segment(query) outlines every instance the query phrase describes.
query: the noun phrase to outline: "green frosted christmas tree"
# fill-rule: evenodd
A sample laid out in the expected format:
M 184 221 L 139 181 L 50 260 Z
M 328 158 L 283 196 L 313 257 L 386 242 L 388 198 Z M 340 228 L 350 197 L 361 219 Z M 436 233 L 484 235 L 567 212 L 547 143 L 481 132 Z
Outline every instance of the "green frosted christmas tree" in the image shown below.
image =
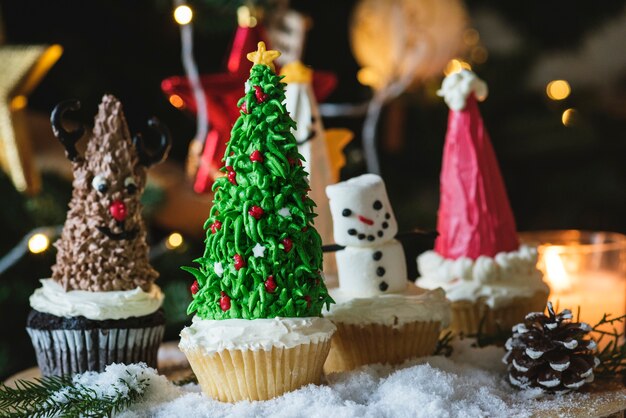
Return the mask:
M 239 102 L 241 114 L 233 127 L 224 158 L 225 166 L 221 169 L 227 175 L 216 180 L 213 189 L 215 193 L 213 206 L 205 225 L 207 235 L 204 256 L 195 260 L 200 268 L 182 267 L 197 278 L 191 287 L 193 298 L 187 314 L 195 313 L 202 319 L 297 317 L 319 316 L 324 305 L 332 303 L 321 274 L 322 262 L 321 238 L 313 226 L 315 203 L 306 195 L 309 189 L 296 141 L 290 130 L 296 126 L 283 105 L 285 84 L 275 72 L 272 61 L 281 54 L 276 51 L 266 51 L 264 43 L 260 41 L 257 52 L 248 54 L 248 59 L 254 63 L 247 82 L 245 95 Z

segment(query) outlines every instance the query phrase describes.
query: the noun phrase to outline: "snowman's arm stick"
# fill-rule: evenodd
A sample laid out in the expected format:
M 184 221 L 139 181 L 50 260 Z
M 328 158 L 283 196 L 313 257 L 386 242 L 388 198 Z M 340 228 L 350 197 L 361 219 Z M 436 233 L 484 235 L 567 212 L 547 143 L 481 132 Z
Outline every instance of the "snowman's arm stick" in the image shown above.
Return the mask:
M 395 238 L 400 241 L 404 239 L 416 236 L 422 236 L 431 238 L 435 239 L 438 235 L 438 231 L 427 231 L 416 229 L 408 231 L 402 232 L 397 234 Z M 345 249 L 345 246 L 340 245 L 336 244 L 328 244 L 322 246 L 322 252 L 336 252 Z

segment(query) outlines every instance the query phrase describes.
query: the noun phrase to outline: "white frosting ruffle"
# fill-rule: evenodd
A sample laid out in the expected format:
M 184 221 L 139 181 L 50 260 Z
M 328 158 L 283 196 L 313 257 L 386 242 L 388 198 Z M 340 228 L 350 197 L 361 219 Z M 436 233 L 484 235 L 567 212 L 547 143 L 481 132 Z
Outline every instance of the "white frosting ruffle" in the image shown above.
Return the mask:
M 458 111 L 465 109 L 467 99 L 472 92 L 478 101 L 484 101 L 488 94 L 488 88 L 486 83 L 475 75 L 476 74 L 468 70 L 463 70 L 449 75 L 443 81 L 440 90 L 437 91 L 437 95 L 444 98 L 444 100 L 451 110 Z
M 407 323 L 418 321 L 423 322 L 433 321 L 442 323 L 442 329 L 449 325 L 450 319 L 450 304 L 446 299 L 444 289 L 438 289 L 419 294 L 394 294 L 382 295 L 369 298 L 348 298 L 338 289 L 331 289 L 331 296 L 338 302 L 331 306 L 329 312 L 325 313 L 325 317 L 331 320 L 349 324 L 362 324 L 375 323 L 398 328 Z
M 35 290 L 29 299 L 31 307 L 38 311 L 61 317 L 69 317 L 82 316 L 92 320 L 115 320 L 148 315 L 154 313 L 161 307 L 164 297 L 163 293 L 157 285 L 153 284 L 149 292 L 145 292 L 139 287 L 133 290 L 97 292 L 78 290 L 65 291 L 63 287 L 51 279 L 40 279 L 42 287 Z
M 316 343 L 330 339 L 336 329 L 335 325 L 327 319 L 316 317 L 259 319 L 249 320 L 243 319 L 205 320 L 195 316 L 190 326 L 184 328 L 180 333 L 181 339 L 179 345 L 181 349 L 190 349 L 201 348 L 205 354 L 209 354 L 226 350 L 268 350 L 273 347 L 282 348 L 292 348 L 301 344 Z
M 421 277 L 416 281 L 417 286 L 428 289 L 442 287 L 446 292 L 447 298 L 452 301 L 464 300 L 475 301 L 482 297 L 491 308 L 504 305 L 511 300 L 517 297 L 530 297 L 540 291 L 548 293 L 550 288 L 542 281 L 542 274 L 536 267 L 538 254 L 536 248 L 523 245 L 516 251 L 505 253 L 498 253 L 494 258 L 482 256 L 475 260 L 464 257 L 454 260 L 444 258 L 434 251 L 427 251 L 418 257 L 417 262 Z

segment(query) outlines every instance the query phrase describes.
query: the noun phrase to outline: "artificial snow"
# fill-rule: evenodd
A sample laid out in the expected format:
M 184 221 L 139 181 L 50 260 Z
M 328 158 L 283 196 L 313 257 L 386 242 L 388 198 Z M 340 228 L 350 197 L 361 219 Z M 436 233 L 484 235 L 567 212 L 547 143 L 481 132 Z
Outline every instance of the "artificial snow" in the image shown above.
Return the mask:
M 129 373 L 139 379 L 147 379 L 149 383 L 143 400 L 117 416 L 125 418 L 146 417 L 182 417 L 187 418 L 214 417 L 269 417 L 273 418 L 300 417 L 312 418 L 377 417 L 528 417 L 539 411 L 552 411 L 579 403 L 589 398 L 589 394 L 575 393 L 542 397 L 539 389 L 520 391 L 510 386 L 506 379 L 506 367 L 501 361 L 505 350 L 496 347 L 474 348 L 470 339 L 454 342 L 454 350 L 451 357 L 434 356 L 408 362 L 398 367 L 375 365 L 366 366 L 354 371 L 328 375 L 326 385 L 310 385 L 270 401 L 229 404 L 213 400 L 201 393 L 198 385 L 191 383 L 179 388 L 144 365 L 111 365 L 102 373 L 88 373 L 76 378 L 79 383 L 110 394 L 120 378 L 129 381 Z

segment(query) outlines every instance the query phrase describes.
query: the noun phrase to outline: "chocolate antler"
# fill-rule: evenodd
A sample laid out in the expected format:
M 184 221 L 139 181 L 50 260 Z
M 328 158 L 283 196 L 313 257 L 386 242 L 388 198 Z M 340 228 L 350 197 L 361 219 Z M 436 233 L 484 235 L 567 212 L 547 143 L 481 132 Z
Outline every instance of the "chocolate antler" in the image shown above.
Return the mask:
M 78 153 L 76 149 L 76 144 L 83 135 L 85 130 L 81 124 L 77 129 L 68 132 L 62 125 L 62 120 L 66 111 L 75 111 L 79 110 L 81 106 L 80 101 L 73 99 L 68 99 L 56 105 L 51 114 L 51 122 L 53 133 L 60 141 L 66 150 L 66 154 L 68 159 L 74 162 L 78 159 Z
M 142 135 L 138 132 L 133 139 L 133 143 L 137 151 L 140 164 L 146 167 L 149 167 L 154 164 L 160 163 L 166 159 L 171 147 L 171 137 L 169 131 L 165 125 L 162 125 L 158 119 L 153 117 L 148 122 L 148 126 L 158 133 L 160 136 L 160 142 L 159 147 L 154 154 L 149 153 L 145 147 Z

